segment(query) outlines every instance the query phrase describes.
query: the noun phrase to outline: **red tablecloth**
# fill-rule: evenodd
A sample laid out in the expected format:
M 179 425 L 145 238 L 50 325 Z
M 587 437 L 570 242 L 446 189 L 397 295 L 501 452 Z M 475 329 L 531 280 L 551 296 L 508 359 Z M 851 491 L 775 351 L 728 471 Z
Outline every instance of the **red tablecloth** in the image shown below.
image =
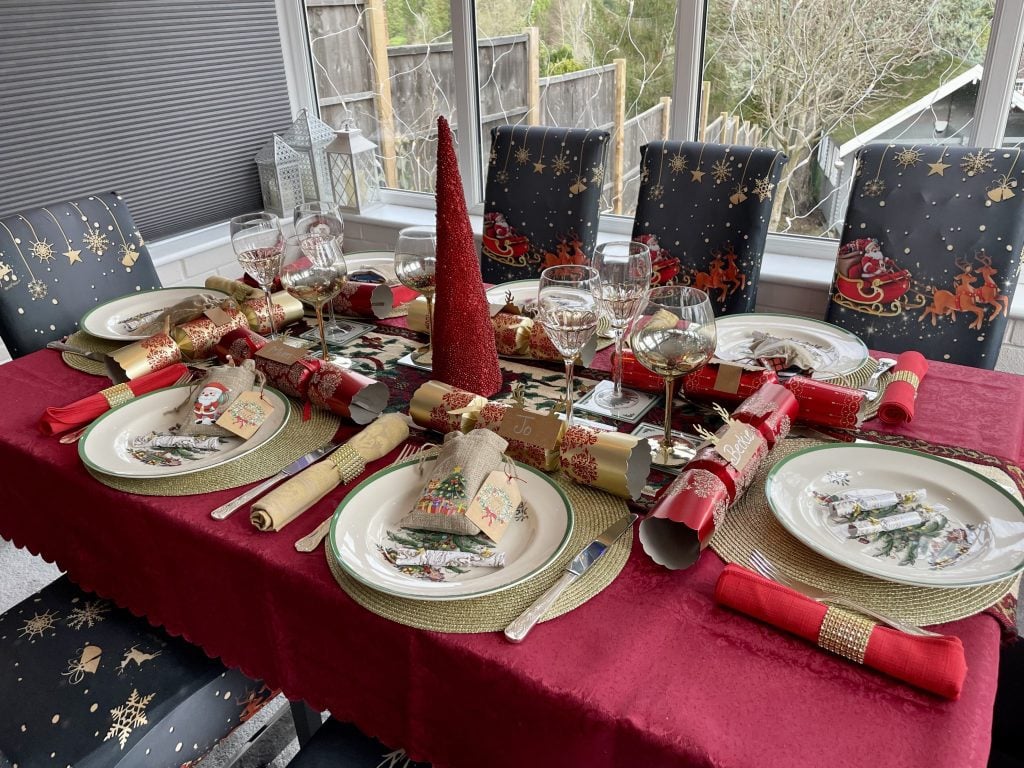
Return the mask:
M 616 582 L 583 607 L 538 629 L 520 646 L 509 645 L 499 634 L 451 635 L 414 630 L 375 616 L 354 603 L 333 581 L 323 556 L 296 553 L 291 544 L 329 515 L 346 489 L 337 490 L 280 534 L 257 533 L 241 513 L 219 524 L 207 512 L 237 494 L 235 489 L 199 497 L 156 498 L 122 494 L 97 483 L 82 467 L 74 448 L 40 436 L 34 424 L 45 406 L 67 402 L 96 390 L 102 380 L 67 369 L 56 352 L 42 351 L 0 367 L 0 402 L 6 404 L 0 451 L 4 482 L 0 534 L 60 565 L 79 582 L 286 692 L 439 766 L 822 766 L 985 766 L 998 662 L 999 624 L 985 615 L 943 626 L 964 642 L 969 670 L 961 701 L 948 703 L 890 680 L 714 604 L 711 593 L 723 564 L 709 552 L 693 570 L 672 573 L 656 566 L 636 547 Z M 985 450 L 1019 462 L 1024 456 L 1024 378 L 935 363 L 922 386 L 917 416 L 904 433 Z

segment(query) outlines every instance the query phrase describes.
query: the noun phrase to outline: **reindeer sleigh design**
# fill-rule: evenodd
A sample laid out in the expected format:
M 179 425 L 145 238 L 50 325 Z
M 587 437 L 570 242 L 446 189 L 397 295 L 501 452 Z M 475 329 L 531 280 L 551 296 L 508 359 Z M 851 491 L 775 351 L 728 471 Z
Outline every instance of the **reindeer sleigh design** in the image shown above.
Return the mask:
M 731 245 L 727 243 L 722 249 L 712 251 L 712 260 L 707 271 L 694 270 L 693 274 L 682 277 L 683 284 L 693 286 L 711 296 L 713 291 L 719 291 L 718 301 L 723 304 L 728 297 L 737 291 L 745 288 L 747 284 L 747 277 L 737 264 L 737 256 Z
M 933 286 L 929 286 L 931 303 L 927 305 L 918 320 L 922 322 L 929 316 L 932 326 L 936 326 L 939 318 L 946 317 L 955 320 L 958 312 L 966 312 L 975 315 L 968 328 L 979 330 L 986 319 L 984 305 L 993 306 L 994 310 L 988 320 L 993 320 L 1002 313 L 1005 317 L 1008 312 L 1009 298 L 1004 294 L 993 278 L 999 271 L 992 266 L 991 258 L 983 251 L 975 256 L 975 261 L 981 265 L 976 267 L 965 259 L 957 258 L 955 262 L 962 272 L 953 278 L 954 290 L 937 289 Z M 982 278 L 982 285 L 975 286 L 978 275 Z
M 920 294 L 916 301 L 911 302 L 907 295 L 911 285 L 911 274 L 908 270 L 901 268 L 891 259 L 882 255 L 878 241 L 873 238 L 861 238 L 842 245 L 838 252 L 835 290 L 832 300 L 839 305 L 856 311 L 879 316 L 896 316 L 907 310 L 919 308 L 926 302 Z

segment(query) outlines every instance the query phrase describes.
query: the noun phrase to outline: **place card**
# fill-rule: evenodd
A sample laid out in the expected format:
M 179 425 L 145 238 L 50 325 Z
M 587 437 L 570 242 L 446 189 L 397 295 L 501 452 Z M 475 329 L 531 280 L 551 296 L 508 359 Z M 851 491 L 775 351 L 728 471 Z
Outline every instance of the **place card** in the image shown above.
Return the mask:
M 540 412 L 517 406 L 512 408 L 504 415 L 498 430 L 498 434 L 508 440 L 515 440 L 536 446 L 545 451 L 556 449 L 563 428 L 561 420 L 554 414 L 544 414 Z
M 486 536 L 496 544 L 500 542 L 521 503 L 521 496 L 518 479 L 502 470 L 494 470 L 487 476 L 464 515 L 476 524 Z
M 218 327 L 226 325 L 232 322 L 232 317 L 224 310 L 218 306 L 206 309 L 203 314 L 214 323 Z
M 714 449 L 720 456 L 731 464 L 738 472 L 742 472 L 756 452 L 763 439 L 757 430 L 744 423 L 730 420 L 726 431 L 713 441 Z
M 223 428 L 244 439 L 248 439 L 254 435 L 274 410 L 272 403 L 262 396 L 260 392 L 250 390 L 243 393 L 237 397 L 215 423 Z
M 306 349 L 289 344 L 282 339 L 276 339 L 266 344 L 255 353 L 257 357 L 261 357 L 282 364 L 286 366 L 290 366 L 307 355 Z

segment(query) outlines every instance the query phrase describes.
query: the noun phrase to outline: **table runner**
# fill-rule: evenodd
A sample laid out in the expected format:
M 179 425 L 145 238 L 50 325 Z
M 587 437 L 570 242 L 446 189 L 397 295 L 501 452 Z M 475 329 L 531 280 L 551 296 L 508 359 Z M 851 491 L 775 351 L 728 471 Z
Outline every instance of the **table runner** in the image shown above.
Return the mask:
M 94 392 L 97 380 L 66 368 L 55 351 L 42 351 L 0 367 L 0 396 L 8 409 L 0 445 L 7 500 L 0 511 L 0 534 L 66 568 L 75 580 L 235 665 L 393 745 L 406 747 L 412 757 L 450 766 L 592 765 L 599 766 L 819 766 L 825 754 L 830 764 L 858 766 L 898 765 L 984 766 L 987 754 L 998 659 L 999 626 L 984 615 L 943 626 L 963 639 L 970 670 L 961 701 L 946 703 L 826 654 L 714 604 L 711 593 L 723 563 L 707 555 L 691 571 L 667 572 L 647 559 L 637 545 L 618 580 L 579 610 L 538 627 L 525 644 L 512 647 L 497 635 L 447 635 L 404 628 L 361 609 L 334 584 L 321 553 L 301 556 L 291 545 L 328 515 L 350 486 L 336 490 L 281 534 L 259 534 L 240 515 L 218 524 L 207 513 L 235 491 L 172 500 L 120 494 L 93 481 L 79 463 L 73 447 L 39 437 L 34 422 L 44 407 Z M 954 437 L 943 405 L 930 403 L 930 392 L 957 390 L 965 414 L 958 442 L 1017 462 L 1022 455 L 1023 379 L 936 363 L 922 387 L 918 415 L 905 436 Z M 422 378 L 412 370 L 393 376 L 393 408 Z M 473 706 L 471 719 L 460 715 L 467 691 L 488 703 Z M 371 472 L 395 458 L 389 455 L 367 469 Z

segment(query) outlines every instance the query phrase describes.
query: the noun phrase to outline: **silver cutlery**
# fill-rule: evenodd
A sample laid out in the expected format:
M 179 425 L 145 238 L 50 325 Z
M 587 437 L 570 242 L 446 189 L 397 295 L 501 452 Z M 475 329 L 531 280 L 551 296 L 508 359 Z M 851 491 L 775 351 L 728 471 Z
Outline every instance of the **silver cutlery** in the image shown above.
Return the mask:
M 226 503 L 218 507 L 211 512 L 211 517 L 218 520 L 224 520 L 248 502 L 253 500 L 267 492 L 274 486 L 328 455 L 343 443 L 332 441 L 299 458 L 273 476 Z
M 854 600 L 842 595 L 815 587 L 784 574 L 758 550 L 752 550 L 748 562 L 752 569 L 766 578 L 772 580 L 820 603 L 826 603 L 844 607 L 861 613 L 904 633 L 920 636 L 941 637 L 942 635 L 899 620 L 869 608 Z
M 878 358 L 878 366 L 876 370 L 860 389 L 865 393 L 867 402 L 875 400 L 879 395 L 879 386 L 882 376 L 894 367 L 898 362 L 892 358 Z
M 535 625 L 550 608 L 566 588 L 593 566 L 620 537 L 630 530 L 638 515 L 632 513 L 613 523 L 574 557 L 558 580 L 547 590 L 528 608 L 505 628 L 504 633 L 507 640 L 514 643 L 522 642 Z
M 294 546 L 297 551 L 307 553 L 315 551 L 328 533 L 334 515 L 330 515 L 309 534 L 296 541 Z M 398 456 L 392 463 L 392 465 L 400 463 L 429 447 L 433 447 L 433 443 L 425 443 L 421 445 L 407 444 L 403 447 Z

